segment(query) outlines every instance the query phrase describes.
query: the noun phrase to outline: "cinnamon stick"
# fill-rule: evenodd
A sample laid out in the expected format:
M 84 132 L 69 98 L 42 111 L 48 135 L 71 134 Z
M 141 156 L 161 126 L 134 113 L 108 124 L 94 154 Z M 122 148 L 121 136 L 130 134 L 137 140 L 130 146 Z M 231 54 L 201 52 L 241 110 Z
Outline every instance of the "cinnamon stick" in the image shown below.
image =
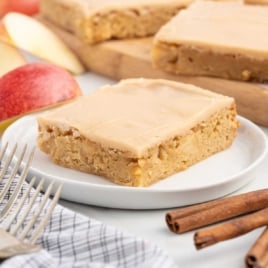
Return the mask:
M 212 245 L 218 242 L 227 240 L 242 235 L 262 226 L 268 225 L 268 207 L 258 211 L 245 216 L 240 217 L 224 223 L 219 224 L 219 225 L 202 230 L 199 231 L 194 234 L 194 240 L 196 248 L 199 249 Z
M 268 266 L 268 226 L 267 226 L 261 235 L 253 245 L 246 256 L 246 259 L 245 259 L 247 267 L 250 268 L 267 268 Z
M 212 201 L 196 205 L 183 208 L 177 209 L 166 214 L 166 222 L 170 230 L 176 233 L 181 233 L 214 223 L 252 212 L 268 207 L 268 189 L 264 189 L 262 190 L 258 190 L 238 195 Z

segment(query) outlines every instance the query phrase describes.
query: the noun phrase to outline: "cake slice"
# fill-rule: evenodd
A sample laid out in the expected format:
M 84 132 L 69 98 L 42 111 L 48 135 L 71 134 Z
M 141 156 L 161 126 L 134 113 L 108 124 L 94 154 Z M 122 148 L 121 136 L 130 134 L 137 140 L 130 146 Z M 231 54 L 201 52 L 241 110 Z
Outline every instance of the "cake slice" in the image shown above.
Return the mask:
M 263 82 L 268 80 L 268 7 L 262 6 L 245 5 L 239 2 L 196 1 L 186 9 L 182 11 L 159 30 L 155 37 L 152 53 L 152 59 L 154 66 L 169 72 L 180 74 L 212 76 L 238 80 Z
M 37 118 L 39 132 L 37 140 L 39 148 L 51 157 L 54 162 L 62 166 L 102 176 L 117 184 L 128 186 L 148 186 L 174 173 L 185 169 L 193 164 L 229 147 L 235 138 L 238 125 L 234 99 L 190 85 L 166 80 L 136 79 L 128 79 L 111 86 L 106 86 L 89 95 L 80 97 L 71 103 L 41 115 Z
M 41 0 L 40 9 L 40 14 L 57 25 L 73 33 L 86 42 L 91 44 L 110 39 L 121 39 L 139 37 L 144 37 L 152 35 L 158 31 L 160 27 L 172 17 L 181 9 L 186 7 L 192 0 L 100 0 L 96 1 L 92 0 Z

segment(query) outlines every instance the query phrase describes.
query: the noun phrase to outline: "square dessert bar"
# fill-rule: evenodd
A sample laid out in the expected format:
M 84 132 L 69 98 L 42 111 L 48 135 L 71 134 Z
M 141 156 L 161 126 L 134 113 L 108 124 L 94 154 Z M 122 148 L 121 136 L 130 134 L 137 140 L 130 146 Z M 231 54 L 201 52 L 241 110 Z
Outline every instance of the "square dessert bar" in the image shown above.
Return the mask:
M 261 82 L 268 81 L 268 7 L 264 6 L 260 6 L 246 5 L 240 2 L 197 1 L 192 4 L 186 9 L 180 12 L 159 30 L 154 39 L 154 43 L 152 51 L 152 59 L 154 66 L 169 72 L 180 74 L 193 75 L 201 75 L 219 77 L 229 79 L 248 81 L 257 81 Z
M 39 132 L 37 140 L 39 148 L 50 156 L 55 163 L 73 169 L 102 176 L 117 184 L 128 186 L 147 186 L 186 168 L 203 159 L 230 146 L 236 135 L 238 124 L 234 99 L 190 85 L 166 80 L 136 79 L 128 79 L 111 86 L 106 86 L 89 95 L 80 97 L 73 102 L 40 115 L 37 120 Z
M 121 39 L 147 36 L 152 35 L 158 31 L 160 27 L 164 24 L 181 9 L 186 7 L 192 0 L 41 0 L 40 12 L 43 16 L 57 25 L 73 33 L 86 42 L 91 44 L 110 39 Z

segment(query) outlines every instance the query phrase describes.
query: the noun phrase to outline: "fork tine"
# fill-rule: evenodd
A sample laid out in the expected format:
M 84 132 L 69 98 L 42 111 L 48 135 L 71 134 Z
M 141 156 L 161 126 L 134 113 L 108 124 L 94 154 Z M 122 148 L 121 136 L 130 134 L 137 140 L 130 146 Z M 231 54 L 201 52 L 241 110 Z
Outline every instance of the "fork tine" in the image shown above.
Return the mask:
M 37 178 L 33 177 L 30 182 L 26 190 L 23 194 L 23 195 L 17 205 L 15 211 L 13 211 L 12 215 L 9 216 L 7 220 L 3 223 L 2 228 L 3 229 L 6 231 L 9 229 L 13 221 L 19 213 L 22 207 L 25 202 L 26 198 L 27 198 L 30 191 L 32 189 L 36 179 Z
M 33 158 L 34 150 L 31 151 L 26 160 L 27 145 L 25 145 L 18 156 L 16 152 L 18 148 L 17 143 L 12 149 L 10 153 L 7 153 L 8 149 L 8 143 L 0 149 L 0 162 L 1 166 L 0 177 L 0 182 L 3 181 L 0 193 L 0 202 L 5 201 L 5 205 L 0 214 L 0 221 L 2 221 L 1 234 L 1 239 L 7 242 L 8 240 L 8 247 L 1 248 L 0 258 L 7 258 L 19 254 L 23 254 L 37 251 L 41 249 L 40 245 L 34 245 L 51 217 L 53 211 L 58 202 L 63 185 L 61 184 L 57 189 L 51 201 L 50 196 L 54 184 L 53 180 L 41 196 L 41 190 L 44 183 L 44 178 L 40 181 L 35 190 L 31 191 L 36 180 L 35 176 L 32 178 L 28 185 L 24 183 L 29 171 L 30 164 Z M 19 191 L 23 189 L 23 193 L 19 195 Z M 20 171 L 20 176 L 15 175 Z M 25 222 L 26 216 L 29 219 Z M 33 215 L 29 214 L 33 211 Z M 17 223 L 13 222 L 17 219 Z M 14 228 L 11 224 L 14 223 Z
M 39 205 L 36 212 L 35 213 L 31 218 L 31 219 L 24 229 L 23 230 L 18 236 L 18 239 L 23 240 L 27 235 L 30 230 L 36 222 L 46 203 L 49 198 L 54 182 L 52 181 L 49 185 L 47 189 L 46 190 L 45 194 L 42 196 L 42 200 Z
M 17 149 L 17 144 L 15 144 L 8 157 L 6 160 L 6 161 L 0 173 L 0 181 L 2 181 L 7 171 L 9 166 L 10 166 L 12 160 Z M 8 146 L 8 144 L 6 144 L 1 153 L 1 162 L 2 162 L 6 153 Z
M 6 215 L 12 206 L 17 196 L 20 189 L 21 189 L 22 185 L 25 180 L 27 176 L 30 165 L 31 162 L 33 157 L 34 152 L 34 148 L 31 152 L 29 157 L 26 163 L 20 176 L 20 178 L 12 194 L 4 208 L 0 213 L 0 219 Z M 23 151 L 18 160 L 16 164 L 14 169 L 13 169 L 8 181 L 7 185 L 6 184 L 5 188 L 1 194 L 0 202 L 2 201 L 3 197 L 6 193 L 8 191 L 9 187 L 13 180 L 19 168 L 27 148 L 25 145 Z
M 26 146 L 24 146 L 23 150 L 20 155 L 20 157 L 16 163 L 16 164 L 9 176 L 9 178 L 1 192 L 0 197 L 0 202 L 2 202 L 4 197 L 9 189 L 12 182 L 21 164 L 21 162 L 25 154 L 26 150 Z M 17 149 L 17 143 L 13 148 L 6 161 L 4 165 L 0 174 L 0 181 L 2 181 L 9 167 Z M 5 151 L 6 153 L 6 150 Z
M 17 223 L 12 229 L 10 232 L 11 235 L 16 235 L 17 232 L 20 227 L 23 223 L 26 217 L 29 213 L 31 209 L 32 208 L 35 201 L 42 189 L 44 183 L 44 179 L 42 179 L 39 183 L 35 190 L 34 195 L 31 197 L 30 201 L 25 210 L 21 216 L 20 220 Z
M 0 153 L 0 163 L 2 161 L 8 146 L 8 143 L 6 143 L 4 147 L 2 149 Z
M 29 240 L 30 243 L 34 244 L 38 238 L 41 234 L 41 233 L 45 227 L 45 226 L 50 218 L 52 213 L 54 209 L 57 204 L 58 200 L 59 200 L 63 185 L 62 183 L 58 188 L 52 200 L 51 201 L 49 209 L 47 210 L 45 215 L 42 219 L 35 231 L 33 233 L 30 239 Z

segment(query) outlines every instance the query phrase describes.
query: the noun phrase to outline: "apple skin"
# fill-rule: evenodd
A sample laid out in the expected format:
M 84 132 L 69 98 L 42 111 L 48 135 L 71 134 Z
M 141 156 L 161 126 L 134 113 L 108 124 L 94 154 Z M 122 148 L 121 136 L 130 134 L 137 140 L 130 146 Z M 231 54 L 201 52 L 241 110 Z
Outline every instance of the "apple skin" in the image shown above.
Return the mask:
M 0 18 L 10 11 L 9 2 L 8 0 L 4 0 L 0 1 Z
M 40 0 L 0 0 L 0 18 L 9 12 L 13 11 L 22 13 L 31 16 L 38 13 L 39 12 Z
M 71 74 L 64 70 L 52 64 L 41 62 L 32 62 L 19 67 L 7 73 L 0 78 L 0 98 L 1 102 L 0 109 L 0 123 L 3 129 L 7 122 L 12 122 L 12 119 L 27 113 L 33 112 L 53 106 L 75 98 L 76 97 L 82 95 L 81 90 L 77 82 Z

